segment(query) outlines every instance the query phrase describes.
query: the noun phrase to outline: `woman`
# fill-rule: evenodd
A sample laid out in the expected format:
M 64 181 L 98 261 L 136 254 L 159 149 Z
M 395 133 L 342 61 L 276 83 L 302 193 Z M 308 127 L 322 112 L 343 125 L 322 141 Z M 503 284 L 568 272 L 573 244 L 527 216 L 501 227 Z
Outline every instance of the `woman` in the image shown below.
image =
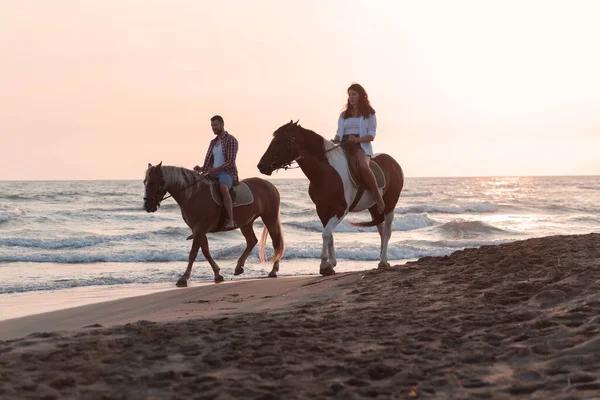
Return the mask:
M 371 106 L 366 91 L 361 85 L 354 83 L 347 89 L 348 97 L 347 105 L 345 109 L 340 115 L 338 122 L 338 129 L 333 143 L 338 143 L 341 141 L 348 155 L 356 161 L 359 167 L 360 180 L 372 193 L 377 203 L 380 212 L 384 212 L 385 204 L 377 188 L 376 179 L 369 166 L 371 156 L 373 155 L 372 145 L 371 142 L 375 139 L 377 124 L 375 114 L 375 110 Z

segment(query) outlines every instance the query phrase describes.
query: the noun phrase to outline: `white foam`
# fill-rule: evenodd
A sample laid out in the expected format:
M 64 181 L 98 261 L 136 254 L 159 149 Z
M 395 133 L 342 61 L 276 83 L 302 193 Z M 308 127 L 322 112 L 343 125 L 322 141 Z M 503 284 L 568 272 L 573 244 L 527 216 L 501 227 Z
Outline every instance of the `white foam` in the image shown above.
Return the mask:
M 28 238 L 12 237 L 0 239 L 0 246 L 13 247 L 22 247 L 44 249 L 64 249 L 90 247 L 113 242 L 140 241 L 148 239 L 154 235 L 174 236 L 184 238 L 190 233 L 189 229 L 176 227 L 167 227 L 156 231 L 135 233 L 120 235 L 95 235 L 71 238 L 57 239 L 46 239 Z
M 394 211 L 401 214 L 414 213 L 438 213 L 461 214 L 472 212 L 477 213 L 492 213 L 497 211 L 497 207 L 490 202 L 484 202 L 480 203 L 471 203 L 463 205 L 454 205 L 444 206 L 423 204 L 425 205 L 417 205 L 406 207 L 399 207 Z
M 427 213 L 418 214 L 400 215 L 395 217 L 392 226 L 392 231 L 407 231 L 419 229 L 432 226 L 438 223 L 431 219 Z M 377 227 L 358 227 L 351 225 L 351 222 L 366 222 L 371 220 L 370 214 L 366 213 L 362 213 L 358 215 L 349 215 L 339 224 L 335 231 L 344 233 L 355 232 L 377 232 Z M 304 221 L 292 221 L 284 222 L 284 226 L 290 226 L 316 232 L 320 232 L 324 229 L 319 220 L 306 220 Z
M 0 204 L 0 223 L 5 222 L 7 222 L 12 219 L 22 216 L 24 214 L 22 210 L 16 207 L 6 204 Z

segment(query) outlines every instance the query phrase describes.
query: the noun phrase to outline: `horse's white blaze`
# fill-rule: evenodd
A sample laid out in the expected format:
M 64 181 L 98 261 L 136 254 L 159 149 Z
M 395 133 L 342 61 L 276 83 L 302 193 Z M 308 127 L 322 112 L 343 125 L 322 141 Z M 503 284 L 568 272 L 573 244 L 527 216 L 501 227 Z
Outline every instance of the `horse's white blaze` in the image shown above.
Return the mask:
M 146 171 L 145 175 L 144 184 L 144 199 L 148 198 L 147 185 L 148 177 L 151 166 L 150 164 Z

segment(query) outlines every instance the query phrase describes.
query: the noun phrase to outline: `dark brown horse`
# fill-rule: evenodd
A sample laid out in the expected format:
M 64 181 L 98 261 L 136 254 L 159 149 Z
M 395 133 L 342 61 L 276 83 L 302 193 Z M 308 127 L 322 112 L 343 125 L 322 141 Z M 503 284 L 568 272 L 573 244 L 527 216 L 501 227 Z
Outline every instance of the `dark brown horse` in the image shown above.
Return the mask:
M 381 239 L 381 247 L 379 268 L 389 266 L 387 255 L 388 244 L 391 234 L 395 208 L 404 184 L 403 172 L 399 164 L 390 156 L 386 154 L 375 155 L 373 159 L 381 168 L 386 182 L 381 191 L 385 204 L 383 213 L 378 212 L 374 198 L 370 192 L 357 189 L 353 184 L 347 157 L 343 149 L 314 132 L 301 127 L 296 123 L 291 122 L 282 126 L 274 132 L 272 141 L 257 166 L 261 173 L 269 175 L 275 170 L 288 167 L 292 162 L 296 161 L 310 182 L 309 195 L 316 206 L 316 210 L 324 228 L 322 233 L 323 241 L 320 269 L 322 275 L 333 274 L 336 262 L 333 232 L 348 212 L 355 212 L 368 209 L 372 217 L 372 221 L 352 224 L 358 226 L 377 226 Z
M 219 267 L 210 255 L 206 233 L 223 231 L 223 208 L 213 200 L 210 187 L 214 182 L 194 171 L 180 167 L 164 166 L 160 163 L 156 166 L 148 165 L 144 182 L 145 186 L 144 209 L 148 212 L 155 212 L 168 192 L 180 206 L 184 221 L 192 230 L 193 241 L 187 268 L 176 284 L 180 287 L 185 287 L 190 277 L 193 263 L 200 247 L 204 256 L 213 269 L 215 283 L 223 281 Z M 253 221 L 260 216 L 265 226 L 259 249 L 260 261 L 265 261 L 265 253 L 267 232 L 271 237 L 275 251 L 273 267 L 268 277 L 276 277 L 279 269 L 279 262 L 284 252 L 283 235 L 279 216 L 280 198 L 279 192 L 273 184 L 261 178 L 250 178 L 241 181 L 239 185 L 246 184 L 252 193 L 254 199 L 250 204 L 234 206 L 233 215 L 236 228 L 239 227 L 246 240 L 247 246 L 237 263 L 235 275 L 243 274 L 246 258 L 258 242 L 253 229 Z

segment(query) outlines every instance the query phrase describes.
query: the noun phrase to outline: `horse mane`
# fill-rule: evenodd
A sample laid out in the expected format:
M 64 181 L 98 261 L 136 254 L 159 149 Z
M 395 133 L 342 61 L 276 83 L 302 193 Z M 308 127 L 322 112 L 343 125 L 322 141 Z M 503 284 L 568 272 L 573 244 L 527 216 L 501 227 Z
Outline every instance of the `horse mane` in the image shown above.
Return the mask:
M 183 167 L 169 166 L 162 166 L 161 168 L 166 185 L 180 189 L 190 187 L 185 190 L 181 194 L 188 198 L 194 194 L 204 185 L 210 185 L 211 181 L 207 178 L 192 170 Z M 200 182 L 202 185 L 194 185 L 195 182 Z
M 186 168 L 173 166 L 163 166 L 161 167 L 165 181 L 168 185 L 183 186 L 192 183 L 200 177 L 199 174 L 193 171 Z
M 308 149 L 318 158 L 331 164 L 335 162 L 345 161 L 345 154 L 340 147 L 330 150 L 335 146 L 333 143 L 317 133 L 311 130 L 305 128 L 298 124 L 291 121 L 277 129 L 273 134 L 273 137 L 276 137 L 284 132 L 290 127 L 304 135 Z M 325 158 L 321 152 L 324 152 Z
M 343 165 L 347 159 L 345 154 L 343 150 L 340 146 L 335 144 L 328 140 L 324 140 L 324 150 L 326 151 L 325 155 L 328 162 L 332 165 Z
M 302 127 L 299 124 L 298 127 L 308 140 L 310 149 L 316 153 L 317 157 L 327 162 L 332 165 L 338 162 L 345 162 L 346 158 L 344 151 L 329 140 L 325 139 L 324 137 L 313 131 Z M 325 157 L 323 159 L 321 151 L 324 152 Z

